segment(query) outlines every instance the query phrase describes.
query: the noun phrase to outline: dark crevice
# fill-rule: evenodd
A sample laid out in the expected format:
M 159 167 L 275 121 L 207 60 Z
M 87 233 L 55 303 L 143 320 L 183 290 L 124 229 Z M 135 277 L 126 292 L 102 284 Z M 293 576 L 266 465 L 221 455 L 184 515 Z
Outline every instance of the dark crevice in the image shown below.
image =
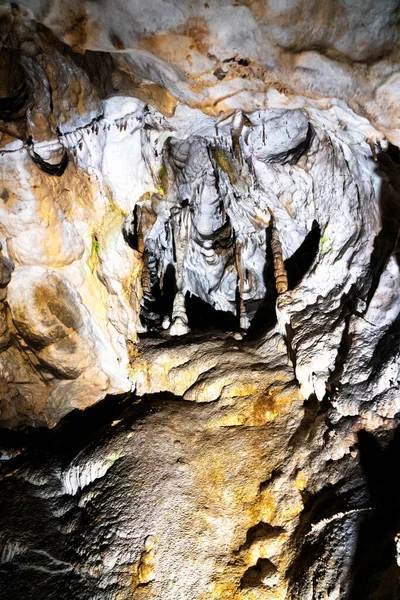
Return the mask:
M 358 481 L 356 477 L 351 479 L 344 477 L 334 484 L 328 484 L 316 493 L 311 493 L 306 490 L 302 492 L 304 507 L 300 522 L 299 529 L 303 529 L 304 534 L 308 533 L 312 525 L 325 519 L 329 520 L 334 515 L 339 512 L 344 512 L 353 508 L 360 508 L 369 506 L 367 495 L 363 487 L 361 479 Z M 356 475 L 362 475 L 359 471 Z
M 262 493 L 275 481 L 282 475 L 282 471 L 279 469 L 274 469 L 271 473 L 271 475 L 264 481 L 260 483 L 259 488 L 259 492 Z
M 349 293 L 343 296 L 341 312 L 338 318 L 332 325 L 332 331 L 342 323 L 344 322 L 343 330 L 339 346 L 336 355 L 334 367 L 330 374 L 326 386 L 327 391 L 324 400 L 328 401 L 330 397 L 337 387 L 339 387 L 345 364 L 347 360 L 353 341 L 353 334 L 349 333 L 350 327 L 351 319 L 355 312 L 356 295 L 353 286 Z
M 246 537 L 246 541 L 242 544 L 236 552 L 240 553 L 248 550 L 255 542 L 269 540 L 278 537 L 285 532 L 285 528 L 277 526 L 273 526 L 267 523 L 263 522 L 259 522 L 248 530 Z
M 240 589 L 246 589 L 253 588 L 264 587 L 264 580 L 268 578 L 273 576 L 277 571 L 277 569 L 273 563 L 269 559 L 263 558 L 259 558 L 254 566 L 247 569 L 242 578 L 240 582 Z
M 156 394 L 150 394 L 139 397 L 131 393 L 127 393 L 119 395 L 109 395 L 94 405 L 84 410 L 75 409 L 62 418 L 54 429 L 27 426 L 14 430 L 0 428 L 0 450 L 17 451 L 22 451 L 21 455 L 1 465 L 0 476 L 4 474 L 4 469 L 8 468 L 11 462 L 15 465 L 15 461 L 24 460 L 24 455 L 29 455 L 30 458 L 44 454 L 63 458 L 66 463 L 81 450 L 109 431 L 111 422 L 124 418 L 127 424 L 131 423 L 145 416 L 154 409 L 154 405 L 161 402 L 185 402 L 182 398 L 167 392 Z
M 400 148 L 390 143 L 388 145 L 387 153 L 391 160 L 398 165 L 400 165 Z
M 160 330 L 164 318 L 167 317 L 171 318 L 174 299 L 177 291 L 175 266 L 169 264 L 166 269 L 163 278 L 161 288 L 161 283 L 158 279 L 153 283 L 155 278 L 151 276 L 151 284 L 152 282 L 151 293 L 149 296 L 144 295 L 141 302 L 140 315 L 141 322 L 148 330 L 142 337 L 147 335 L 152 332 L 156 333 Z
M 388 363 L 393 357 L 399 353 L 400 345 L 400 312 L 396 318 L 379 340 L 375 348 L 370 361 L 370 366 L 372 366 L 372 372 L 370 376 L 370 380 L 377 376 L 383 365 Z M 392 382 L 393 385 L 396 382 Z
M 199 329 L 203 331 L 212 329 L 220 331 L 239 331 L 239 321 L 237 316 L 234 313 L 217 310 L 211 305 L 197 297 L 188 293 L 186 297 L 186 309 L 190 328 L 194 330 Z
M 276 303 L 277 295 L 276 290 L 271 242 L 272 232 L 271 227 L 267 227 L 266 232 L 265 246 L 266 250 L 266 260 L 263 273 L 264 284 L 267 291 L 266 296 L 261 300 L 252 320 L 246 338 L 249 340 L 257 340 L 269 330 L 276 325 L 277 320 L 276 309 Z
M 369 266 L 370 274 L 369 288 L 366 294 L 366 303 L 368 307 L 378 287 L 381 275 L 384 270 L 391 255 L 394 251 L 399 264 L 399 258 L 396 253 L 396 243 L 398 239 L 400 224 L 400 206 L 398 198 L 398 194 L 400 191 L 400 175 L 398 165 L 391 158 L 392 152 L 389 154 L 382 152 L 376 156 L 377 166 L 377 173 L 381 179 L 381 184 L 380 207 L 382 226 L 381 230 L 375 238 Z
M 275 326 L 277 321 L 276 308 L 277 293 L 276 292 L 273 259 L 271 247 L 271 228 L 267 228 L 266 233 L 266 262 L 263 275 L 267 293 L 265 297 L 262 301 L 252 320 L 250 329 L 247 333 L 247 339 L 257 339 L 262 335 Z M 304 277 L 311 267 L 314 262 L 318 252 L 320 237 L 320 228 L 318 223 L 314 220 L 311 231 L 307 235 L 301 245 L 293 255 L 285 261 L 285 266 L 288 278 L 288 289 L 290 290 L 296 287 Z M 295 355 L 291 343 L 293 338 L 294 332 L 290 325 L 287 325 L 287 330 L 285 339 L 288 349 L 288 353 L 295 367 Z
M 309 124 L 305 140 L 296 147 L 284 152 L 278 153 L 274 155 L 270 155 L 267 162 L 269 163 L 292 164 L 296 164 L 299 159 L 308 151 L 310 147 L 314 137 L 314 133 L 313 128 L 311 124 Z
M 316 417 L 320 414 L 321 406 L 315 394 L 313 394 L 306 400 L 305 400 L 303 405 L 304 411 L 303 417 L 299 426 L 289 440 L 288 445 L 291 447 L 297 447 L 307 440 L 316 422 Z
M 16 92 L 14 96 L 6 98 L 0 98 L 0 117 L 3 121 L 7 122 L 21 118 L 20 114 L 24 109 L 26 105 L 28 100 L 28 95 L 25 86 L 21 84 Z
M 400 596 L 400 570 L 396 561 L 395 536 L 400 532 L 400 479 L 399 475 L 400 453 L 400 427 L 392 435 L 385 433 L 386 440 L 391 438 L 385 449 L 377 437 L 366 431 L 360 431 L 358 435 L 358 445 L 360 456 L 360 461 L 366 481 L 373 510 L 363 522 L 358 535 L 358 540 L 352 568 L 352 585 L 347 600 L 357 600 L 365 597 L 371 600 L 398 600 Z
M 3 48 L 0 52 L 0 69 L 3 81 L 2 90 L 3 95 L 0 99 L 0 119 L 6 122 L 15 121 L 24 118 L 28 106 L 29 96 L 29 88 L 25 71 L 20 62 L 21 58 L 19 52 L 13 49 Z
M 287 351 L 289 358 L 292 363 L 294 373 L 296 370 L 297 359 L 296 350 L 293 345 L 294 330 L 290 323 L 285 323 L 285 333 L 284 340 L 286 345 Z
M 318 222 L 314 220 L 310 231 L 305 238 L 302 244 L 290 258 L 285 261 L 285 265 L 288 278 L 288 287 L 290 291 L 297 286 L 312 266 L 318 253 L 321 231 Z
M 53 90 L 50 81 L 48 81 L 49 102 L 49 104 L 50 112 L 52 113 L 54 112 L 53 97 Z
M 122 229 L 122 233 L 125 241 L 131 248 L 137 251 L 139 250 L 138 239 L 138 206 L 136 203 L 130 219 L 130 220 L 125 221 L 124 225 Z

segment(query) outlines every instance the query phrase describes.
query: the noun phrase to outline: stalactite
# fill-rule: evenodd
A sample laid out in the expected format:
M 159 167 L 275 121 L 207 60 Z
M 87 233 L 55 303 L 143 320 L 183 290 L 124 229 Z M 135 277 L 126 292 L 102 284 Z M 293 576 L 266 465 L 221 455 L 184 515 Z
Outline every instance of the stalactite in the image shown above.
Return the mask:
M 244 289 L 244 277 L 242 259 L 242 244 L 236 240 L 235 245 L 235 255 L 236 267 L 238 275 L 238 299 L 239 305 L 238 307 L 240 327 L 241 329 L 246 330 L 249 328 L 250 324 L 246 311 L 243 297 Z
M 151 275 L 149 267 L 149 255 L 148 251 L 145 251 L 142 258 L 143 262 L 141 280 L 142 294 L 144 298 L 151 299 L 152 295 L 151 294 Z
M 285 293 L 288 288 L 288 282 L 286 270 L 284 263 L 281 244 L 275 218 L 271 209 L 269 209 L 271 217 L 271 226 L 272 230 L 271 243 L 274 265 L 275 284 L 278 295 Z
M 176 214 L 172 220 L 174 246 L 176 250 L 176 284 L 177 290 L 174 301 L 172 313 L 170 335 L 175 336 L 183 335 L 189 332 L 188 319 L 186 313 L 185 301 L 183 292 L 184 286 L 184 263 L 188 248 L 188 240 L 189 228 L 188 223 L 189 215 L 188 211 L 184 208 Z
M 240 146 L 240 140 L 243 130 L 244 126 L 252 128 L 253 126 L 249 118 L 240 111 L 236 111 L 232 119 L 231 130 L 232 146 L 234 155 L 239 164 L 242 164 L 242 154 Z

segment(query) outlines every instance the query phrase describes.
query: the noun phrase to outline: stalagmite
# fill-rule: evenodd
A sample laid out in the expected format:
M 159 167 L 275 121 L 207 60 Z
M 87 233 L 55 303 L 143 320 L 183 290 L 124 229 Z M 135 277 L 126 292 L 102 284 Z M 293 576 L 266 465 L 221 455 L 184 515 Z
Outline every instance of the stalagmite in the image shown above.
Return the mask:
M 185 304 L 185 299 L 183 295 L 182 291 L 178 290 L 175 296 L 173 306 L 170 331 L 170 336 L 179 336 L 187 334 L 189 332 L 188 321 L 186 313 Z
M 189 238 L 188 240 L 189 230 L 189 212 L 184 209 L 175 214 L 172 221 L 172 241 L 175 252 L 175 262 L 176 266 L 175 273 L 177 289 L 173 303 L 170 332 L 170 336 L 178 336 L 183 335 L 189 332 L 188 320 L 186 315 L 185 300 L 183 292 L 185 288 L 184 281 L 184 264 L 188 248 Z

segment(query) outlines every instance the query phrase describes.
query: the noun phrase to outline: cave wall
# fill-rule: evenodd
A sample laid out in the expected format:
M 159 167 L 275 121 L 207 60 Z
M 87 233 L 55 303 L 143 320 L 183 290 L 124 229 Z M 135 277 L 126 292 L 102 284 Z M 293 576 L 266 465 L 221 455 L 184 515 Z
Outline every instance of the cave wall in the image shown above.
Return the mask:
M 0 16 L 0 452 L 0 598 L 52 598 L 142 598 L 210 600 L 398 598 L 399 528 L 398 513 L 399 314 L 399 248 L 400 206 L 398 102 L 398 3 L 255 2 L 34 2 L 5 5 Z

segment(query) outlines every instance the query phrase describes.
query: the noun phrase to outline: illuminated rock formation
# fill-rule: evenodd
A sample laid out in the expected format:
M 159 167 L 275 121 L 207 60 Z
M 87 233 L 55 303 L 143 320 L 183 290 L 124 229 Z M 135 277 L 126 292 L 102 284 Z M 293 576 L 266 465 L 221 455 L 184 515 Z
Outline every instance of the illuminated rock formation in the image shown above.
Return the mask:
M 205 600 L 397 599 L 400 484 L 396 472 L 398 459 L 400 270 L 399 261 L 400 194 L 398 104 L 398 9 L 393 2 L 335 3 L 254 1 L 190 3 L 174 1 L 54 2 L 36 1 L 2 8 L 0 22 L 0 598 Z

